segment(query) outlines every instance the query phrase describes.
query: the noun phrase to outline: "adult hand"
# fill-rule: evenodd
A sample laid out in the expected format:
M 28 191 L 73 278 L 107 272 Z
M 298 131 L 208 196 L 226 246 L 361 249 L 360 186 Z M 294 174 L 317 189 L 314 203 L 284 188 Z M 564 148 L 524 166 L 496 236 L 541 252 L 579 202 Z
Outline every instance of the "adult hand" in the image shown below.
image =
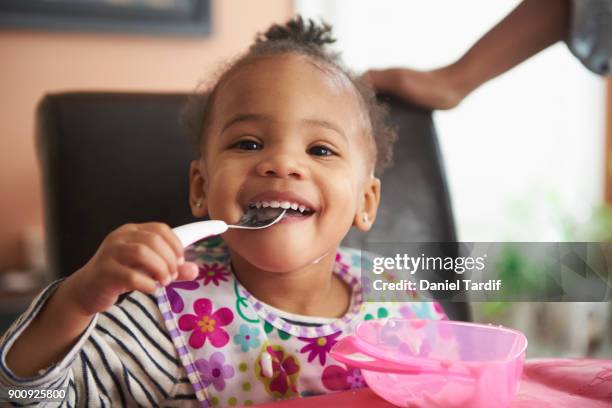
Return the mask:
M 365 74 L 365 78 L 377 92 L 389 93 L 415 105 L 427 108 L 444 110 L 456 107 L 467 94 L 453 77 L 452 72 L 448 67 L 429 71 L 420 71 L 403 68 L 393 68 L 382 70 L 370 70 Z

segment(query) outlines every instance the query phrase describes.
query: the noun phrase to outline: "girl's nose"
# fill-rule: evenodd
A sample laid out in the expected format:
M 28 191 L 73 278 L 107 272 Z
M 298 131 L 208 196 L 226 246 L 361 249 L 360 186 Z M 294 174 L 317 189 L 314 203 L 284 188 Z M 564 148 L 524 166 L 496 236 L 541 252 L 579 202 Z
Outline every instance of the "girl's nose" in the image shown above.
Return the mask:
M 285 153 L 280 153 L 278 154 L 271 154 L 259 163 L 256 170 L 259 175 L 268 177 L 293 178 L 301 179 L 304 175 L 304 169 L 297 159 L 292 155 Z

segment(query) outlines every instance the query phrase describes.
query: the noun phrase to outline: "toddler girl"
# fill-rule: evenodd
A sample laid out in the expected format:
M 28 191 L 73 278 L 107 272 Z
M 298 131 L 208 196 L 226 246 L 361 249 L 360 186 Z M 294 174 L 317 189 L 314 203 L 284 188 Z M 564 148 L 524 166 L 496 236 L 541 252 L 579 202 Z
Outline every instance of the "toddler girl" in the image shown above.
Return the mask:
M 187 111 L 194 125 L 200 157 L 190 165 L 190 204 L 194 215 L 234 223 L 246 212 L 288 209 L 281 222 L 262 230 L 236 230 L 199 242 L 184 251 L 170 227 L 159 223 L 121 226 L 107 237 L 91 260 L 68 278 L 47 288 L 3 337 L 1 348 L 0 382 L 3 390 L 18 388 L 66 390 L 65 406 L 222 406 L 245 405 L 364 387 L 360 371 L 334 361 L 328 353 L 337 340 L 351 333 L 359 322 L 373 318 L 400 316 L 438 318 L 443 315 L 436 303 L 379 304 L 363 302 L 360 274 L 361 252 L 338 247 L 352 225 L 366 232 L 374 223 L 380 195 L 380 181 L 373 175 L 388 163 L 395 134 L 384 125 L 384 115 L 372 92 L 341 66 L 336 56 L 325 48 L 331 41 L 330 28 L 297 18 L 282 26 L 275 25 L 257 39 L 250 49 L 227 68 L 208 93 L 194 97 Z M 18 406 L 32 401 L 13 400 Z

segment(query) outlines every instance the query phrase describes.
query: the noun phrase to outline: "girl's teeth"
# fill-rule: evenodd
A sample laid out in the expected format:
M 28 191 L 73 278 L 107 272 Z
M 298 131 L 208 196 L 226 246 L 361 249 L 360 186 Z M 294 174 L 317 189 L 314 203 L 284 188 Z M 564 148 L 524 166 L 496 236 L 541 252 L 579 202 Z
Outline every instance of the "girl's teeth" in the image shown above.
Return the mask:
M 288 201 L 261 201 L 253 204 L 249 204 L 249 207 L 258 209 L 263 208 L 272 208 L 291 209 L 295 211 L 299 211 L 303 213 L 304 211 L 309 210 L 306 206 L 297 204 L 298 203 L 292 203 Z

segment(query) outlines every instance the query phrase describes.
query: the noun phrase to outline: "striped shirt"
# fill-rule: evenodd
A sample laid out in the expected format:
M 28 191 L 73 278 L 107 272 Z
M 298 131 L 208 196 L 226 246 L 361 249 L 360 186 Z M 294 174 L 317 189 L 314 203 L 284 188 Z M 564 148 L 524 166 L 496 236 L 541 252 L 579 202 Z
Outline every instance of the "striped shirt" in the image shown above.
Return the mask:
M 46 288 L 32 303 L 26 312 L 18 318 L 0 340 L 0 395 L 6 396 L 9 389 L 50 389 L 65 390 L 66 396 L 63 402 L 45 402 L 40 406 L 83 407 L 95 406 L 106 407 L 150 407 L 154 406 L 171 407 L 194 407 L 199 406 L 193 390 L 171 340 L 163 324 L 163 320 L 154 297 L 140 292 L 132 292 L 122 297 L 113 307 L 95 316 L 78 341 L 61 361 L 39 372 L 38 376 L 27 378 L 18 378 L 6 365 L 6 356 L 12 344 L 39 312 L 58 285 L 59 281 Z M 39 400 L 20 399 L 11 401 L 12 406 L 30 406 L 39 404 Z M 7 403 L 0 399 L 0 407 Z M 41 346 L 44 346 L 44 339 L 40 339 Z
M 5 396 L 9 389 L 37 389 L 66 390 L 66 399 L 62 402 L 43 402 L 40 406 L 53 407 L 109 406 L 146 407 L 156 406 L 165 407 L 199 407 L 193 388 L 188 379 L 175 348 L 164 325 L 162 316 L 154 296 L 132 291 L 106 311 L 95 316 L 80 338 L 63 360 L 48 368 L 40 371 L 38 376 L 28 379 L 16 377 L 5 364 L 6 356 L 12 344 L 39 312 L 61 281 L 57 281 L 45 289 L 32 303 L 28 309 L 11 326 L 0 341 L 0 396 Z M 323 325 L 334 319 L 309 317 L 305 321 L 304 317 L 267 306 L 287 322 L 310 327 Z M 20 399 L 10 403 L 13 407 L 39 405 L 39 400 Z

